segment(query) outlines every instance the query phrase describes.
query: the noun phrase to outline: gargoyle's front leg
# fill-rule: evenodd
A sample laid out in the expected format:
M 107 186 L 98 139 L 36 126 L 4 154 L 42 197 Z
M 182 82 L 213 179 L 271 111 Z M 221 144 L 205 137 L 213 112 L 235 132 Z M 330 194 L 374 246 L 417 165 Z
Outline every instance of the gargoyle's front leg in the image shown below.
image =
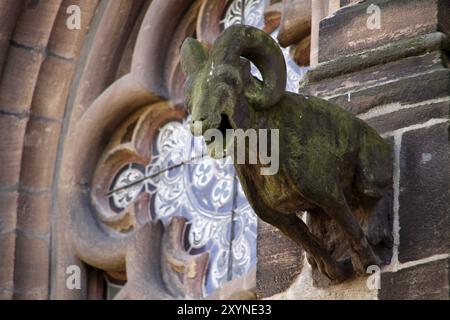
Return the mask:
M 371 265 L 380 265 L 381 261 L 375 254 L 364 233 L 357 219 L 356 219 L 348 205 L 342 190 L 341 189 L 337 200 L 326 200 L 321 208 L 333 219 L 338 223 L 349 242 L 352 249 L 352 263 L 354 268 L 357 273 L 362 274 L 366 274 L 366 268 Z
M 266 207 L 262 209 L 260 205 L 256 211 L 259 217 L 266 222 L 274 226 L 280 230 L 292 240 L 306 251 L 314 260 L 322 273 L 335 282 L 340 282 L 348 278 L 352 275 L 352 271 L 342 263 L 337 262 L 324 247 L 321 243 L 309 230 L 306 224 L 298 217 L 294 214 L 287 215 L 270 209 Z
M 391 222 L 387 213 L 383 210 L 375 210 L 373 205 L 365 212 L 372 213 L 369 220 L 368 231 L 368 238 L 369 242 L 373 245 L 379 245 L 381 244 L 388 248 L 392 248 L 393 244 L 393 239 L 391 226 Z
M 244 190 L 248 201 L 255 212 L 261 219 L 277 228 L 281 231 L 298 245 L 304 249 L 315 261 L 320 271 L 335 282 L 341 282 L 348 278 L 352 275 L 352 271 L 344 263 L 340 263 L 333 259 L 330 254 L 321 243 L 309 230 L 306 224 L 294 214 L 288 214 L 277 211 L 265 205 L 262 199 L 258 198 L 258 192 L 249 174 L 243 166 L 236 165 L 236 170 L 243 189 Z
M 276 211 L 266 206 L 260 201 L 253 201 L 247 197 L 257 215 L 264 221 L 272 225 L 281 231 L 298 245 L 304 249 L 315 261 L 320 271 L 333 281 L 340 282 L 350 277 L 352 273 L 343 263 L 340 263 L 333 259 L 330 254 L 321 243 L 309 230 L 306 224 L 298 217 L 294 214 L 287 214 Z

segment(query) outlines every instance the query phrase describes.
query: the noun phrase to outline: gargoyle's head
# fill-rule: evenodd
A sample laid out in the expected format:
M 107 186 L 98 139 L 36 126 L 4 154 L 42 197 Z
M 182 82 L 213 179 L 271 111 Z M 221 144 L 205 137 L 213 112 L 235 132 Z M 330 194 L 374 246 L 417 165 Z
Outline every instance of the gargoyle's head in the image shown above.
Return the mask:
M 181 62 L 183 71 L 187 77 L 184 89 L 185 104 L 191 114 L 192 121 L 191 130 L 194 135 L 205 135 L 209 155 L 216 158 L 224 156 L 226 152 L 218 153 L 214 151 L 220 149 L 224 152 L 227 144 L 226 135 L 226 130 L 237 126 L 233 116 L 237 114 L 244 98 L 250 107 L 257 111 L 269 108 L 278 102 L 285 88 L 286 82 L 286 68 L 284 58 L 278 45 L 271 37 L 259 29 L 248 26 L 232 26 L 224 31 L 215 42 L 210 53 L 200 42 L 192 38 L 187 38 L 184 42 L 181 49 Z M 261 73 L 263 78 L 262 82 L 252 80 L 248 60 L 254 63 Z M 208 129 L 217 129 L 222 133 L 223 139 L 219 140 L 204 134 Z M 219 141 L 223 143 L 219 146 L 215 146 Z

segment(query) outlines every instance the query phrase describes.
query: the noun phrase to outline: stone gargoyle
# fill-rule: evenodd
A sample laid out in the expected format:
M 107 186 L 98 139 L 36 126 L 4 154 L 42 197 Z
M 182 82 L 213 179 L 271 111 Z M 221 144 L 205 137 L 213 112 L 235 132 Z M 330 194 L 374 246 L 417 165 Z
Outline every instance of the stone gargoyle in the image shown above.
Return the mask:
M 260 175 L 261 164 L 234 164 L 245 194 L 251 206 L 261 219 L 279 229 L 307 252 L 309 261 L 335 283 L 345 280 L 354 273 L 363 274 L 369 266 L 382 263 L 370 245 L 391 238 L 386 225 L 368 229 L 378 230 L 367 236 L 350 208 L 349 198 L 357 198 L 375 204 L 384 194 L 391 184 L 392 176 L 391 172 L 392 154 L 391 146 L 382 139 L 374 129 L 341 108 L 325 100 L 315 97 L 286 92 L 286 69 L 284 57 L 277 43 L 263 31 L 249 26 L 232 26 L 224 31 L 217 39 L 210 51 L 194 38 L 186 38 L 181 49 L 181 62 L 183 71 L 187 77 L 184 89 L 185 104 L 191 113 L 192 121 L 201 123 L 201 134 L 210 129 L 217 129 L 224 133 L 226 129 L 279 129 L 279 171 L 273 175 Z M 320 211 L 332 219 L 340 228 L 351 249 L 350 258 L 343 261 L 336 260 L 296 213 L 304 211 L 314 214 Z M 262 74 L 263 82 L 251 76 L 249 61 L 255 64 Z M 208 153 L 216 158 L 228 153 L 225 149 L 222 154 L 213 153 L 211 146 L 218 142 L 212 139 L 207 141 Z

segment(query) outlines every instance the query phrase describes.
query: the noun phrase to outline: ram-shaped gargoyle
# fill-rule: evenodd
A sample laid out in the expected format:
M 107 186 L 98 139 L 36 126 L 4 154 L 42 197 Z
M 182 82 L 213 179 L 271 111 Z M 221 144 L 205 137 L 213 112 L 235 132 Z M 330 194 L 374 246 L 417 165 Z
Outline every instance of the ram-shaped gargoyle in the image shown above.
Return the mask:
M 217 129 L 224 133 L 226 129 L 279 129 L 279 141 L 268 141 L 279 144 L 279 171 L 273 175 L 263 175 L 259 172 L 263 164 L 234 163 L 240 181 L 247 199 L 258 216 L 263 220 L 279 229 L 307 252 L 309 260 L 323 273 L 336 283 L 347 278 L 355 271 L 361 274 L 371 265 L 379 265 L 380 261 L 370 244 L 390 240 L 386 225 L 367 237 L 349 205 L 349 198 L 369 199 L 376 203 L 391 184 L 391 147 L 371 127 L 336 105 L 319 98 L 286 92 L 286 68 L 284 58 L 278 44 L 263 31 L 249 26 L 232 26 L 222 33 L 209 51 L 199 42 L 192 38 L 186 39 L 181 48 L 181 60 L 182 68 L 187 77 L 185 84 L 185 103 L 191 114 L 193 123 L 201 123 L 201 133 L 192 128 L 194 135 L 204 134 L 209 129 Z M 318 212 L 318 209 L 332 218 L 341 229 L 351 248 L 351 260 L 337 261 L 297 214 L 301 211 Z M 227 153 L 226 144 L 216 139 L 208 139 L 207 145 L 210 156 L 221 157 Z M 262 74 L 263 82 L 250 75 L 250 60 Z M 215 152 L 218 142 L 225 152 Z

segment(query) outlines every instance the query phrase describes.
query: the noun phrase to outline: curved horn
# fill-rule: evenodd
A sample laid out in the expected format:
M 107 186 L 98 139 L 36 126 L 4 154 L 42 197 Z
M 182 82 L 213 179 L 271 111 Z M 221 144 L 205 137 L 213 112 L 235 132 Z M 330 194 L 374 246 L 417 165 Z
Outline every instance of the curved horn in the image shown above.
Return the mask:
M 250 26 L 236 25 L 230 27 L 223 32 L 215 42 L 212 52 L 212 59 L 215 64 L 222 64 L 224 63 L 239 66 L 241 56 L 246 58 L 255 64 L 262 74 L 263 78 L 262 90 L 249 96 L 250 103 L 258 110 L 266 109 L 278 102 L 285 90 L 286 84 L 286 66 L 284 57 L 280 48 L 276 42 L 267 34 L 261 30 Z

